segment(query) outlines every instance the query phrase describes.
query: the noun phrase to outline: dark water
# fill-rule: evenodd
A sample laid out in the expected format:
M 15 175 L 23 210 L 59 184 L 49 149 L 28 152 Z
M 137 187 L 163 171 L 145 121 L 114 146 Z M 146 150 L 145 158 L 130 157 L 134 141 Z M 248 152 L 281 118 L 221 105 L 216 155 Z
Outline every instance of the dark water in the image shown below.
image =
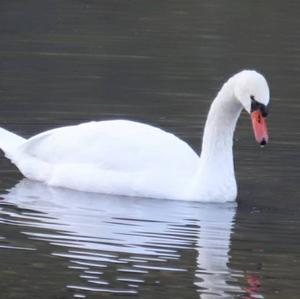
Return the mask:
M 232 74 L 244 68 L 254 68 L 264 73 L 270 84 L 272 97 L 271 113 L 269 118 L 270 144 L 262 150 L 254 143 L 248 115 L 242 114 L 235 137 L 236 171 L 240 189 L 238 203 L 221 205 L 105 196 L 48 188 L 41 184 L 23 180 L 16 169 L 2 155 L 0 162 L 0 278 L 1 298 L 203 298 L 300 298 L 300 241 L 299 164 L 300 136 L 299 130 L 300 60 L 299 14 L 300 4 L 296 1 L 130 1 L 110 0 L 22 1 L 0 0 L 0 124 L 24 136 L 29 136 L 50 128 L 91 120 L 122 118 L 143 121 L 171 131 L 190 143 L 196 150 L 200 150 L 202 130 L 209 105 L 223 82 Z

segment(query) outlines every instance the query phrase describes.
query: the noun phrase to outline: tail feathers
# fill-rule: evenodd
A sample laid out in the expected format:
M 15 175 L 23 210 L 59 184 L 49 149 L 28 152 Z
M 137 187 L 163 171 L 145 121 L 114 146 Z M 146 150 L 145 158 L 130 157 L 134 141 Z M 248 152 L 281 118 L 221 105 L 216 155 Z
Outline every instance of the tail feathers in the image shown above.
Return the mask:
M 4 129 L 0 127 L 0 147 L 7 157 L 11 157 L 15 150 L 26 141 L 26 139 L 8 131 L 9 130 Z

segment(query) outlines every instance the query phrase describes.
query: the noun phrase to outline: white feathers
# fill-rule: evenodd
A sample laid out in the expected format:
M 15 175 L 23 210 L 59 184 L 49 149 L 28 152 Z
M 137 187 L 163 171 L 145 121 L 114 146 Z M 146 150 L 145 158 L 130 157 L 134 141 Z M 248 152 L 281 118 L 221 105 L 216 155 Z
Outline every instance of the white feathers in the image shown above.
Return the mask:
M 146 197 L 221 202 L 234 200 L 236 196 L 236 184 L 234 174 L 232 151 L 232 140 L 237 119 L 243 106 L 247 108 L 245 103 L 241 102 L 238 97 L 250 93 L 254 93 L 262 97 L 261 101 L 266 101 L 269 92 L 266 83 L 261 75 L 255 72 L 244 71 L 231 78 L 221 89 L 211 107 L 206 124 L 204 133 L 201 158 L 186 143 L 175 136 L 160 129 L 141 123 L 123 120 L 92 122 L 51 130 L 37 135 L 27 140 L 0 128 L 0 146 L 5 153 L 26 177 L 52 185 L 84 191 Z

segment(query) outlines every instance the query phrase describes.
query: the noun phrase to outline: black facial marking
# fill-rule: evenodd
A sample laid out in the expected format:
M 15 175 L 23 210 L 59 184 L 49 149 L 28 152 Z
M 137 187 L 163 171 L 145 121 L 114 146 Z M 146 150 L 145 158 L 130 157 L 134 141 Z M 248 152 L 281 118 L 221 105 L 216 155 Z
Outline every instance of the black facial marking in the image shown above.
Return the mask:
M 251 100 L 251 112 L 259 110 L 261 111 L 263 117 L 267 117 L 268 113 L 268 108 L 267 106 L 256 101 L 254 96 L 252 95 L 250 96 Z

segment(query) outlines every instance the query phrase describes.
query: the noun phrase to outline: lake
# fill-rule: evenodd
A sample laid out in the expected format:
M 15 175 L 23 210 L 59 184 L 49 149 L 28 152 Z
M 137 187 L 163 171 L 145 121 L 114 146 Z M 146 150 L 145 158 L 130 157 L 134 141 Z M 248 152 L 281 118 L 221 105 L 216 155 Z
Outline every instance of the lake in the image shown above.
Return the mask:
M 235 135 L 234 149 L 236 172 L 239 189 L 237 203 L 215 204 L 114 196 L 86 193 L 51 187 L 24 179 L 13 165 L 1 155 L 0 164 L 0 278 L 1 296 L 6 299 L 65 298 L 199 298 L 203 299 L 226 298 L 274 298 L 296 299 L 300 297 L 300 208 L 299 199 L 300 139 L 299 122 L 300 68 L 299 3 L 295 1 L 188 1 L 68 0 L 20 1 L 2 0 L 0 4 L 0 122 L 2 126 L 27 138 L 46 129 L 93 120 L 122 119 L 136 120 L 157 126 L 175 134 L 190 144 L 196 151 L 200 152 L 203 127 L 210 104 L 221 86 L 231 75 L 243 69 L 255 69 L 265 74 L 271 89 L 271 106 L 268 120 L 270 143 L 262 149 L 255 143 L 249 118 L 245 112 L 241 115 Z

